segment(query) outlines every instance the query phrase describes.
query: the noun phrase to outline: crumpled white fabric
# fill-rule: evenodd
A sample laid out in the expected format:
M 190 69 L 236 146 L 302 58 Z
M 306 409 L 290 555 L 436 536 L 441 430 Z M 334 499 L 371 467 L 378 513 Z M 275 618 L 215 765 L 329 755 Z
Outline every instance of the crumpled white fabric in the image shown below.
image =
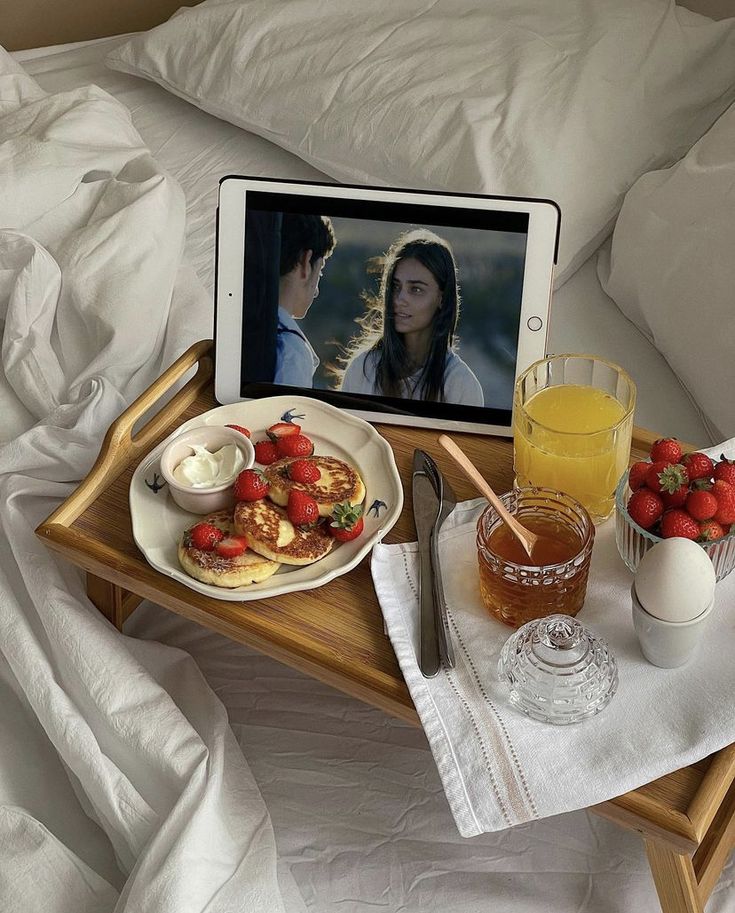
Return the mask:
M 193 273 L 181 265 L 185 208 L 179 186 L 150 158 L 124 107 L 97 87 L 46 95 L 0 48 L 0 320 L 4 321 L 2 353 L 6 375 L 20 399 L 39 420 L 32 429 L 0 447 L 0 682 L 6 723 L 0 751 L 0 912 L 5 913 L 128 911 L 158 913 L 284 910 L 276 872 L 276 853 L 268 811 L 227 723 L 226 712 L 187 655 L 158 645 L 124 638 L 86 600 L 81 572 L 54 558 L 33 532 L 91 468 L 108 425 L 190 343 L 211 334 L 212 305 Z

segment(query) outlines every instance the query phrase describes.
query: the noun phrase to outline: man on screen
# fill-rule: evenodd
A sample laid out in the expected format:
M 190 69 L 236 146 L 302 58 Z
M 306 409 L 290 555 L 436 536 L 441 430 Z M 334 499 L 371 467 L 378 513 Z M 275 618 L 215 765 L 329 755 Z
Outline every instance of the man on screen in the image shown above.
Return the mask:
M 276 370 L 273 383 L 312 388 L 314 374 L 320 362 L 313 348 L 296 322 L 304 318 L 319 292 L 319 282 L 325 262 L 334 250 L 336 241 L 331 222 L 327 217 L 315 215 L 282 213 L 278 321 L 276 345 Z

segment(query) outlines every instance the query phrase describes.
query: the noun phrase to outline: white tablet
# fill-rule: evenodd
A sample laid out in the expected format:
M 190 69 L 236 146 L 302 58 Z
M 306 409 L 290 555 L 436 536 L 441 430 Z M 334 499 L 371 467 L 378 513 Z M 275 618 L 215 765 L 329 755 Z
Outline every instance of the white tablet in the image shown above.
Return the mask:
M 516 376 L 545 353 L 551 287 L 559 237 L 560 211 L 553 201 L 308 183 L 234 176 L 221 179 L 219 190 L 215 330 L 215 397 L 222 404 L 292 391 L 317 397 L 373 421 L 510 435 L 513 389 Z

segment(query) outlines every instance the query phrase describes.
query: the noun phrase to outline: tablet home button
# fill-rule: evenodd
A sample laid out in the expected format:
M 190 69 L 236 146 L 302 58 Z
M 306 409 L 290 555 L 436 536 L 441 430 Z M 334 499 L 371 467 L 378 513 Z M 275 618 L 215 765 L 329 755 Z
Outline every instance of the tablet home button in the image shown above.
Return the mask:
M 541 329 L 543 325 L 543 322 L 539 316 L 533 316 L 528 319 L 527 324 L 529 330 L 533 331 L 537 331 Z

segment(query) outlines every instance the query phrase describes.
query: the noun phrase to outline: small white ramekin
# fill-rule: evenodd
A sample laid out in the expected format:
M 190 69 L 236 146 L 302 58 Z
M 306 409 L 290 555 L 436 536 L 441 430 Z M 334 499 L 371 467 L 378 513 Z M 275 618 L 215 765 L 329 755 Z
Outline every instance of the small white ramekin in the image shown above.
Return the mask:
M 173 476 L 174 470 L 184 458 L 194 453 L 193 445 L 202 445 L 213 452 L 228 444 L 235 444 L 240 450 L 244 458 L 243 469 L 254 466 L 255 456 L 253 444 L 244 434 L 226 426 L 210 425 L 202 425 L 179 433 L 168 443 L 161 455 L 160 465 L 161 473 L 169 488 L 173 500 L 183 509 L 189 512 L 202 515 L 230 507 L 234 502 L 232 490 L 235 477 L 215 487 L 207 488 L 195 488 L 181 484 Z

